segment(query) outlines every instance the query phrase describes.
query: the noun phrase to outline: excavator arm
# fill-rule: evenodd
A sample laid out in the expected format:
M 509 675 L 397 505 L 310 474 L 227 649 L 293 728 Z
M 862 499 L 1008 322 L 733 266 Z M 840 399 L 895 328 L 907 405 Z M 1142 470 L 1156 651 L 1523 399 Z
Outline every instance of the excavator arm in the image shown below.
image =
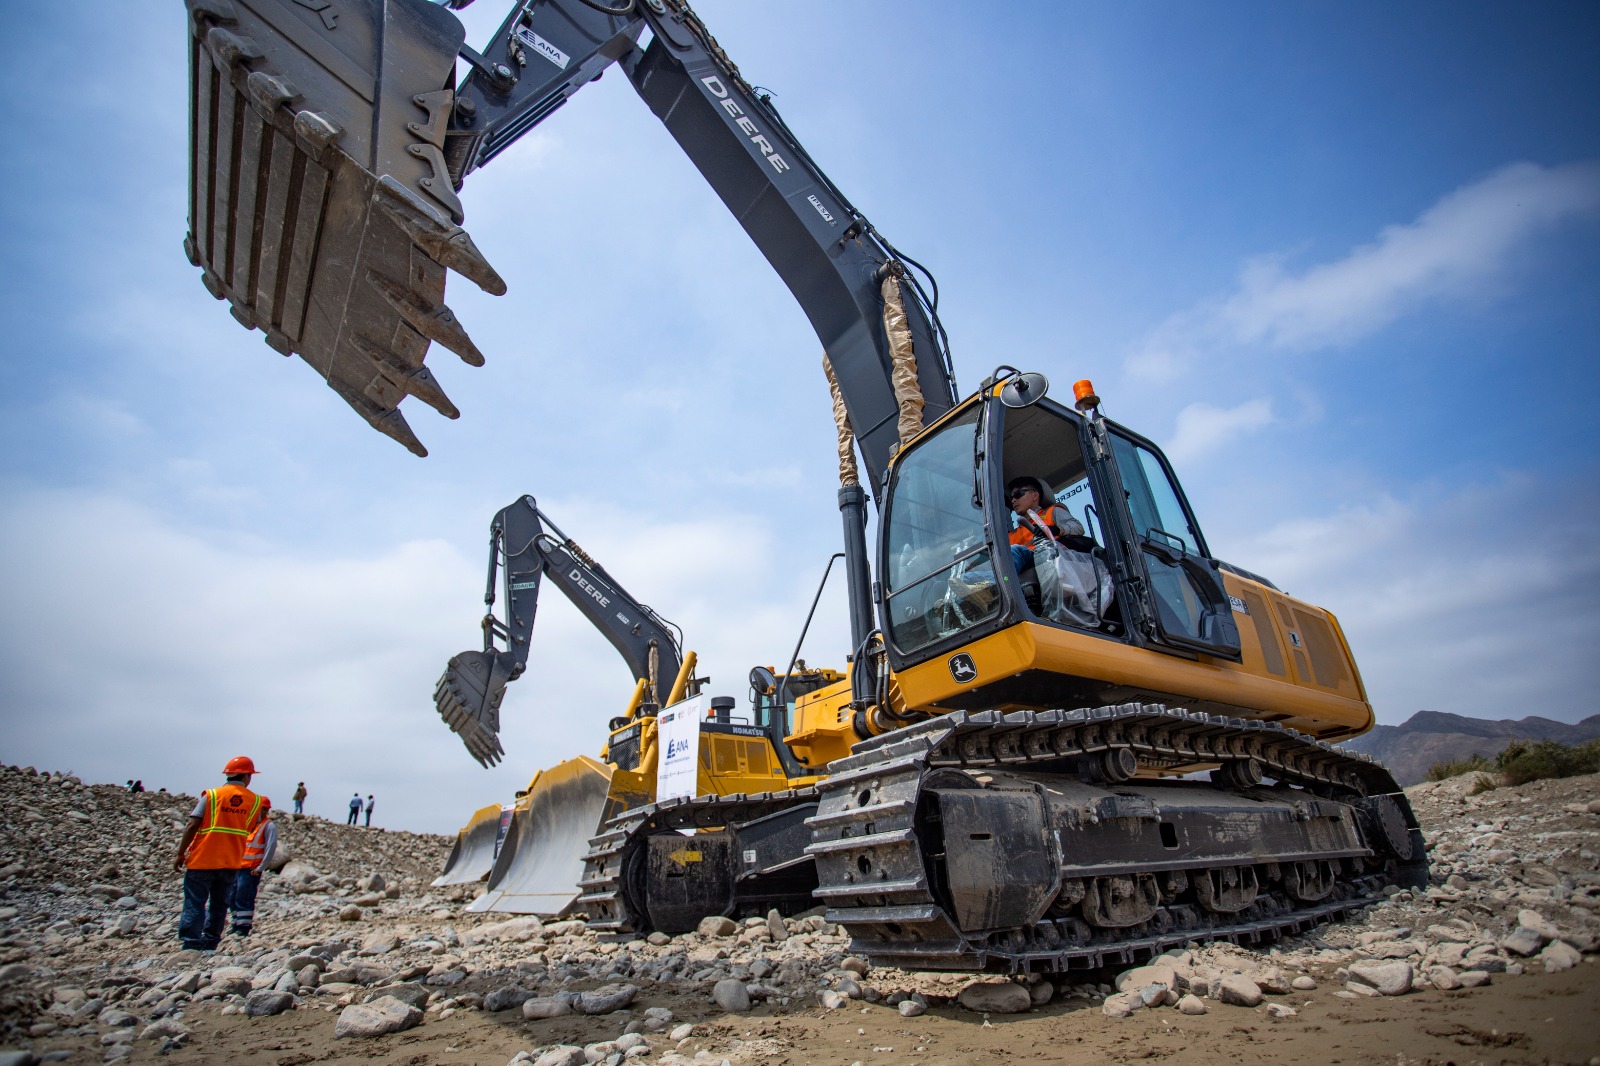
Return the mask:
M 499 741 L 499 710 L 507 684 L 525 673 L 540 586 L 547 577 L 614 646 L 638 681 L 646 682 L 645 703 L 659 703 L 658 679 L 677 677 L 683 657 L 678 629 L 629 595 L 614 578 L 540 511 L 534 498 L 526 495 L 497 513 L 492 522 L 482 651 L 465 651 L 451 658 L 436 687 L 435 704 L 442 718 L 462 739 L 469 752 L 484 766 L 496 764 L 505 753 Z M 494 614 L 497 582 L 505 597 L 504 619 Z
M 793 136 L 767 95 L 751 88 L 683 0 L 519 0 L 482 53 L 464 45 L 464 32 L 449 11 L 423 0 L 346 0 L 338 6 L 293 0 L 186 0 L 191 14 L 191 231 L 184 245 L 208 289 L 280 353 L 301 355 L 369 423 L 421 455 L 427 454 L 398 408 L 412 394 L 450 418 L 459 414 L 423 361 L 433 340 L 477 366 L 484 358 L 443 301 L 446 266 L 498 295 L 505 285 L 463 230 L 462 181 L 559 108 L 575 92 L 616 62 L 789 287 L 811 323 L 834 372 L 874 492 L 881 489 L 889 459 L 900 442 L 897 420 L 907 395 L 920 397 L 924 424 L 952 407 L 957 397 L 946 344 L 936 316 L 937 289 L 854 208 Z M 901 278 L 915 367 L 896 376 L 883 318 L 882 283 L 891 274 Z M 459 88 L 454 85 L 458 54 L 470 68 Z

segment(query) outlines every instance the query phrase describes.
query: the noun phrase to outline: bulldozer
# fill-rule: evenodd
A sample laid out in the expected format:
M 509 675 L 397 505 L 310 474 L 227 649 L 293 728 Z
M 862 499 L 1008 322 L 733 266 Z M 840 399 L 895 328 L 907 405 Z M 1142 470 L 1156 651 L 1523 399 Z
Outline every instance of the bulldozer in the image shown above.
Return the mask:
M 442 299 L 447 267 L 497 295 L 507 287 L 461 227 L 465 180 L 614 64 L 671 134 L 793 293 L 819 339 L 835 415 L 851 647 L 846 676 L 789 702 L 782 685 L 752 684 L 752 718 L 779 729 L 798 770 L 777 790 L 671 795 L 666 763 L 698 749 L 675 730 L 701 720 L 660 707 L 652 724 L 666 736 L 654 800 L 615 812 L 589 845 L 576 904 L 609 936 L 689 929 L 698 916 L 822 906 L 874 961 L 916 969 L 1055 971 L 1124 963 L 1194 940 L 1252 941 L 1301 930 L 1366 905 L 1386 884 L 1425 885 L 1428 868 L 1421 833 L 1401 788 L 1384 768 L 1332 745 L 1372 727 L 1373 710 L 1336 617 L 1213 555 L 1175 471 L 1155 441 L 1109 418 L 1089 380 L 1058 403 L 1045 375 L 998 363 L 970 393 L 958 389 L 933 273 L 895 247 L 836 186 L 683 0 L 519 0 L 481 53 L 446 9 L 417 0 L 308 4 L 277 0 L 189 0 L 192 125 L 189 255 L 207 288 L 278 351 L 301 355 L 367 422 L 421 456 L 426 451 L 398 408 L 408 394 L 450 417 L 458 415 L 424 361 L 433 340 L 476 365 L 483 357 Z M 482 752 L 498 725 L 487 704 L 462 705 Z M 866 543 L 868 493 L 878 508 L 875 552 Z

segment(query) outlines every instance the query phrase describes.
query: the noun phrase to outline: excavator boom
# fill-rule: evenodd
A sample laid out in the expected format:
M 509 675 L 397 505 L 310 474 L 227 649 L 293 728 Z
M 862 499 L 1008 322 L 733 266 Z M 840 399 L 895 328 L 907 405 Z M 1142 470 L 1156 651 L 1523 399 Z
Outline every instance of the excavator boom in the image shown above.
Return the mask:
M 507 685 L 526 670 L 540 584 L 549 578 L 621 654 L 637 681 L 646 681 L 645 703 L 659 704 L 659 679 L 677 677 L 683 658 L 681 635 L 674 626 L 628 594 L 603 568 L 540 511 L 534 498 L 526 495 L 497 513 L 491 523 L 490 552 L 485 602 L 489 609 L 483 621 L 484 645 L 481 651 L 465 651 L 451 658 L 435 689 L 436 708 L 447 725 L 461 737 L 469 752 L 485 767 L 497 763 L 505 754 L 499 740 L 499 710 Z M 506 604 L 504 621 L 494 616 L 497 580 L 501 581 Z

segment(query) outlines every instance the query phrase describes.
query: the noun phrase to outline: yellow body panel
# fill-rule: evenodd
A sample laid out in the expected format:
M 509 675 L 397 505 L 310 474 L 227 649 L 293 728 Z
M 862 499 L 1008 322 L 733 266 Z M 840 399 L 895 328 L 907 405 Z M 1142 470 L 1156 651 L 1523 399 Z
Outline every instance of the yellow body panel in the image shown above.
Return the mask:
M 788 739 L 796 758 L 809 768 L 822 772 L 830 762 L 848 755 L 853 744 L 859 740 L 851 724 L 852 713 L 847 706 L 852 694 L 847 680 L 810 693 L 797 702 L 795 712 L 795 729 Z
M 1054 626 L 1027 621 L 959 648 L 971 656 L 977 671 L 976 682 L 957 683 L 948 668 L 946 654 L 898 673 L 896 679 L 908 707 L 938 712 L 945 701 L 954 701 L 977 688 L 1032 671 L 1092 679 L 1135 691 L 1138 699 L 1274 721 L 1318 737 L 1343 737 L 1366 731 L 1373 723 L 1373 713 L 1338 624 L 1329 613 L 1227 572 L 1223 582 L 1230 596 L 1239 597 L 1249 614 L 1235 610 L 1244 661 L 1237 663 L 1200 654 L 1192 660 Z
M 765 736 L 743 736 L 703 731 L 700 736 L 696 795 L 725 795 L 779 791 L 811 784 L 819 779 L 815 776 L 788 779 L 770 741 Z M 654 801 L 659 757 L 657 721 L 653 716 L 641 721 L 639 741 L 640 761 L 636 770 L 615 768 L 612 773 L 607 815 Z

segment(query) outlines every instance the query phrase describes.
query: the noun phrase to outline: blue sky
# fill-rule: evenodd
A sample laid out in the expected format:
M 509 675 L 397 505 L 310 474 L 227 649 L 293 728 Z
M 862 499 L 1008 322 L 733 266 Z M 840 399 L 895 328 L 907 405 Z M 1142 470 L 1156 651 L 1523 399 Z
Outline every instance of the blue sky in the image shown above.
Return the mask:
M 618 72 L 607 75 L 466 185 L 467 226 L 512 289 L 497 300 L 452 277 L 448 299 L 489 360 L 477 370 L 436 349 L 429 363 L 464 415 L 457 423 L 407 405 L 431 456 L 421 461 L 367 427 L 298 360 L 284 360 L 237 326 L 184 259 L 186 116 L 183 9 L 178 3 L 136 3 L 86 63 L 82 27 L 52 5 L 0 8 L 0 41 L 25 120 L 0 156 L 8 378 L 0 409 L 0 675 L 6 679 L 0 759 L 195 790 L 236 751 L 253 753 L 280 801 L 302 777 L 325 814 L 354 789 L 379 795 L 379 822 L 447 831 L 554 759 L 592 751 L 632 687 L 619 658 L 558 596 L 542 603 L 530 672 L 507 696 L 504 767 L 482 772 L 432 714 L 431 687 L 449 654 L 476 645 L 487 522 L 497 507 L 528 491 L 641 598 L 682 625 L 718 692 L 741 696 L 748 667 L 785 659 L 837 533 L 831 426 L 817 343 L 788 293 Z M 1002 362 L 1097 384 L 1110 413 L 1169 449 L 1216 553 L 1334 611 L 1346 629 L 1382 722 L 1430 709 L 1492 718 L 1596 713 L 1585 663 L 1600 640 L 1596 403 L 1600 387 L 1600 13 L 1593 4 L 1092 4 L 702 0 L 696 8 L 750 80 L 767 88 L 812 155 L 890 240 L 935 271 L 963 388 Z M 842 661 L 846 629 L 840 597 L 828 595 L 804 653 L 815 662 Z M 481 44 L 503 12 L 486 0 L 466 11 L 469 41 Z

